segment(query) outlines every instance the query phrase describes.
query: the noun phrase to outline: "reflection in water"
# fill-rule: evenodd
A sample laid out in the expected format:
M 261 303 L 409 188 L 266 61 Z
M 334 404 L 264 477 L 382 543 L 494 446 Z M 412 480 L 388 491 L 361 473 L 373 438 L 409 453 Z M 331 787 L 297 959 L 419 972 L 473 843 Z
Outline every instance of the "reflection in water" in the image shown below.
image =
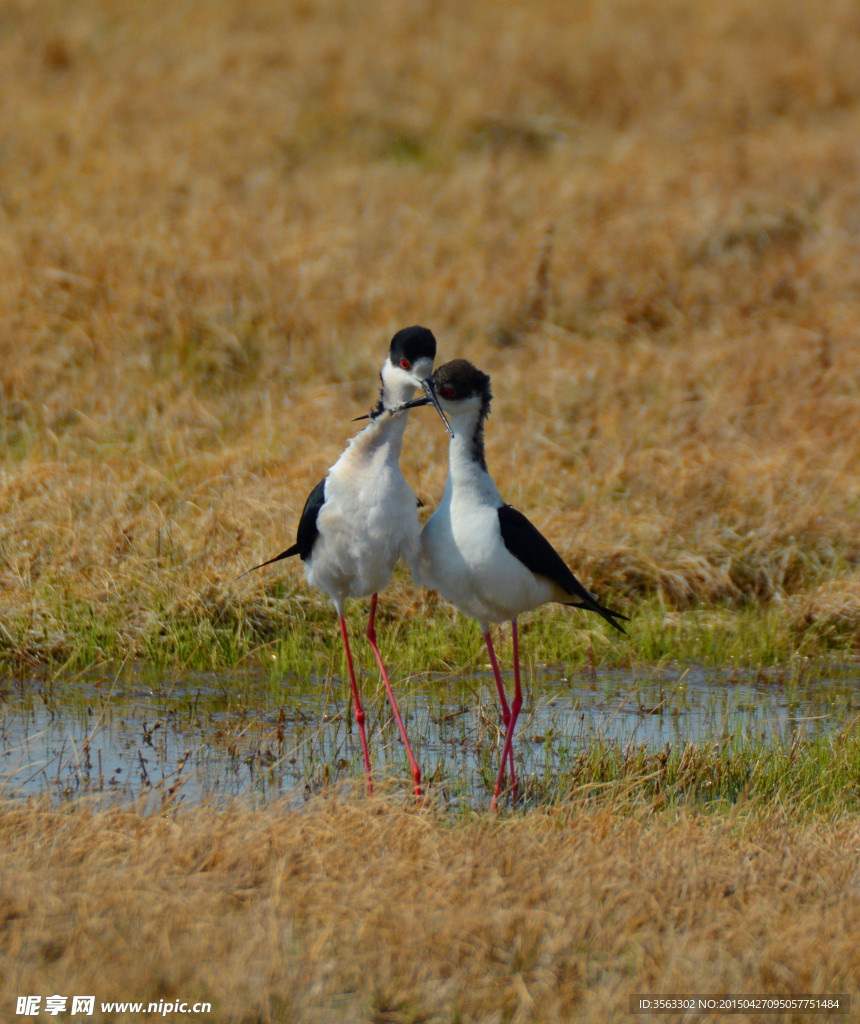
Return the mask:
M 346 687 L 339 681 L 274 680 L 260 673 L 195 676 L 171 683 L 147 676 L 88 677 L 50 683 L 28 682 L 0 691 L 0 795 L 21 797 L 44 794 L 64 798 L 110 793 L 123 800 L 143 795 L 162 803 L 255 794 L 264 797 L 289 795 L 296 800 L 341 778 L 360 778 L 359 757 Z M 528 683 L 517 745 L 522 778 L 561 771 L 570 759 L 596 743 L 644 745 L 652 749 L 725 740 L 756 745 L 784 742 L 842 728 L 858 713 L 857 671 L 831 669 L 826 678 L 786 681 L 778 672 L 743 674 L 697 668 L 644 673 L 616 670 L 562 677 L 557 667 L 546 667 Z M 488 673 L 453 678 L 430 674 L 399 685 L 408 730 L 427 782 L 472 803 L 482 802 L 501 748 L 496 692 Z M 375 777 L 407 777 L 407 764 L 381 688 L 367 676 L 363 681 Z

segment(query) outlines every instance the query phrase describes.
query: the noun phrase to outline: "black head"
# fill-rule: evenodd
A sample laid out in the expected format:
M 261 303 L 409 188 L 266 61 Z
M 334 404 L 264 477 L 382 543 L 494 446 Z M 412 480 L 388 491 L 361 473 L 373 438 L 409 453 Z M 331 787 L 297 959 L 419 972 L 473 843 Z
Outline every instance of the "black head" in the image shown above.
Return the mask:
M 482 404 L 488 413 L 492 395 L 490 387 L 490 377 L 465 359 L 455 359 L 440 366 L 433 375 L 433 385 L 438 397 L 446 402 L 458 402 L 477 397 L 481 399 Z
M 424 359 L 429 359 L 431 367 L 436 355 L 436 338 L 429 329 L 419 326 L 413 326 L 399 330 L 392 339 L 390 347 L 389 360 L 394 366 L 398 366 L 408 371 L 412 369 L 417 361 Z
M 450 417 L 458 436 L 462 430 L 468 441 L 472 458 L 486 471 L 483 436 L 484 422 L 489 413 L 492 396 L 489 376 L 464 359 L 457 359 L 441 365 L 433 374 L 432 386 L 441 407 Z
M 409 402 L 415 388 L 420 387 L 425 393 L 427 402 L 434 406 L 449 433 L 453 433 L 442 411 L 431 385 L 431 380 L 436 350 L 436 339 L 429 329 L 417 325 L 398 331 L 391 341 L 389 355 L 382 367 L 380 374 L 382 385 L 378 402 L 369 415 L 374 420 L 385 412 L 396 414 L 425 402 Z

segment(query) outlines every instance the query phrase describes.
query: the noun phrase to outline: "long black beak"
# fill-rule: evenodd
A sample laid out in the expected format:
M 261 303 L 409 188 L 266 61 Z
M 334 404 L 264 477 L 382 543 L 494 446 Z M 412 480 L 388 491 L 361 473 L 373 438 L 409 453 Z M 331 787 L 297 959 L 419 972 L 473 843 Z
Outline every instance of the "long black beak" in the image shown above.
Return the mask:
M 443 411 L 433 388 L 431 379 L 428 378 L 421 382 L 421 386 L 426 396 L 403 404 L 392 410 L 392 413 L 428 405 L 433 405 L 439 414 L 448 432 L 453 439 L 454 432 Z M 355 418 L 351 422 L 356 422 L 371 418 L 371 414 L 365 414 Z
M 455 437 L 454 432 L 443 411 L 436 395 L 431 378 L 427 378 L 421 382 L 421 386 L 425 393 L 426 397 L 413 403 L 408 403 L 404 408 L 408 408 L 414 405 L 432 404 L 438 413 L 451 437 Z
M 405 403 L 399 407 L 399 410 L 406 410 L 419 407 L 426 406 L 431 404 L 431 400 L 427 396 Z

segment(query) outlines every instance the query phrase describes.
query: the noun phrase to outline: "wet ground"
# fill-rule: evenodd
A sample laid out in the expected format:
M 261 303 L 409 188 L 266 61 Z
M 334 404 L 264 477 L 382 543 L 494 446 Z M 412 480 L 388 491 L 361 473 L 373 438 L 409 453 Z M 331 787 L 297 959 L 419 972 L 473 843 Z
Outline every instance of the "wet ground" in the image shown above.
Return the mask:
M 47 682 L 25 679 L 0 683 L 0 795 L 19 797 L 48 794 L 57 800 L 110 793 L 123 800 L 144 795 L 160 803 L 248 795 L 266 798 L 285 795 L 296 800 L 343 778 L 360 778 L 358 739 L 343 681 L 277 679 L 263 673 L 238 672 L 219 675 L 195 675 L 171 681 L 149 674 L 87 675 Z M 730 739 L 735 744 L 784 743 L 857 724 L 860 713 L 860 673 L 855 666 L 830 666 L 826 672 L 732 671 L 685 668 L 639 671 L 601 670 L 566 676 L 555 666 L 540 667 L 527 682 L 515 748 L 521 777 L 547 777 L 596 742 L 654 747 Z M 500 727 L 497 698 L 491 675 L 481 672 L 456 678 L 434 675 L 412 679 L 398 691 L 412 744 L 428 782 L 468 802 L 483 802 L 499 755 Z M 375 678 L 362 679 L 374 773 L 378 777 L 407 777 L 405 756 L 383 693 Z

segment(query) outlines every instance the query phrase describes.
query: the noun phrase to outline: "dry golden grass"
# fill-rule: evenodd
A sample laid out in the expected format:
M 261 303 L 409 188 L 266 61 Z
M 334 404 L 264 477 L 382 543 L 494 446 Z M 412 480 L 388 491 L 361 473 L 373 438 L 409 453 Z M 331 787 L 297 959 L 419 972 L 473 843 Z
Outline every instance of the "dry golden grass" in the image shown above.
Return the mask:
M 284 608 L 265 597 L 271 576 L 234 583 L 236 574 L 289 539 L 304 498 L 374 398 L 375 374 L 394 329 L 418 321 L 437 332 L 442 360 L 465 354 L 492 374 L 496 398 L 488 437 L 490 464 L 506 497 L 535 517 L 584 577 L 630 607 L 649 594 L 673 608 L 715 602 L 783 601 L 787 626 L 857 638 L 860 619 L 860 313 L 860 166 L 860 16 L 847 0 L 820 9 L 801 1 L 630 0 L 493 4 L 446 2 L 371 5 L 183 0 L 125 3 L 8 0 L 1 8 L 0 409 L 2 420 L 0 607 L 4 650 L 25 658 L 68 657 L 83 619 L 105 625 L 93 657 L 139 654 L 175 622 L 231 613 L 263 640 L 283 627 Z M 445 478 L 445 438 L 438 425 L 416 413 L 406 455 L 415 489 L 432 506 Z M 414 608 L 411 589 L 398 583 L 386 604 Z M 293 611 L 308 607 L 303 585 Z
M 495 398 L 487 455 L 502 492 L 544 528 L 582 576 L 623 607 L 764 604 L 786 629 L 856 645 L 860 627 L 860 14 L 849 0 L 816 5 L 797 0 L 616 0 L 524 3 L 225 0 L 3 0 L 0 12 L 0 641 L 4 661 L 93 660 L 150 654 L 183 624 L 227 623 L 232 640 L 260 644 L 293 628 L 306 647 L 322 604 L 298 580 L 273 595 L 271 576 L 234 577 L 288 540 L 305 497 L 375 397 L 375 374 L 396 328 L 422 322 L 438 334 L 441 360 L 466 355 L 492 374 Z M 171 817 L 6 805 L 0 809 L 0 982 L 3 1004 L 26 991 L 94 992 L 105 999 L 208 998 L 218 1021 L 524 1021 L 626 1019 L 626 994 L 636 990 L 857 991 L 858 892 L 856 824 L 761 822 L 553 810 L 512 820 L 451 821 L 384 801 L 328 801 L 304 811 L 200 808 Z M 408 475 L 428 506 L 440 496 L 445 470 L 445 434 L 417 412 L 407 438 Z M 385 598 L 386 609 L 417 611 L 423 599 L 400 577 Z
M 376 1022 L 626 1021 L 629 993 L 849 993 L 857 1001 L 857 952 L 860 947 L 860 836 L 855 822 L 789 827 L 776 812 L 757 822 L 556 809 L 509 820 L 476 818 L 456 824 L 432 811 L 403 810 L 402 801 L 319 798 L 302 810 L 204 807 L 161 818 L 123 811 L 60 810 L 3 804 L 0 812 L 0 1005 L 23 993 L 91 993 L 101 1000 L 196 1000 L 212 1002 L 212 1019 L 222 1021 Z M 780 1018 L 810 1021 L 808 1013 Z

